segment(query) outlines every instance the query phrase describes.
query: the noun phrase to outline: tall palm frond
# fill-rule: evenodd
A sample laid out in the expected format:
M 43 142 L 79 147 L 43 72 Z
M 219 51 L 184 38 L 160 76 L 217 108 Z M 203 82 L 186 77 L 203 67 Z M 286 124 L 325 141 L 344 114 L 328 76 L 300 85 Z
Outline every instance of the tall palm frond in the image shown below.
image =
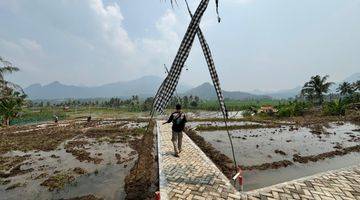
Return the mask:
M 360 92 L 360 80 L 358 80 L 352 84 L 353 87 L 355 91 L 359 90 Z
M 347 82 L 343 82 L 342 85 L 341 83 L 337 89 L 338 93 L 339 91 L 341 95 L 346 95 L 350 94 L 349 95 L 353 93 L 354 92 L 354 88 L 353 85 Z
M 313 95 L 315 95 L 313 97 L 317 99 L 319 104 L 321 104 L 323 103 L 324 93 L 328 93 L 332 84 L 335 84 L 332 82 L 327 82 L 327 80 L 329 77 L 328 75 L 321 77 L 320 75 L 316 75 L 311 77 L 310 81 L 306 82 L 303 87 L 302 92 L 303 95 L 307 95 L 309 97 Z
M 7 74 L 11 74 L 11 73 L 19 71 L 19 68 L 13 66 L 11 62 L 7 61 L 1 57 L 0 58 L 0 80 L 4 80 L 4 75 Z

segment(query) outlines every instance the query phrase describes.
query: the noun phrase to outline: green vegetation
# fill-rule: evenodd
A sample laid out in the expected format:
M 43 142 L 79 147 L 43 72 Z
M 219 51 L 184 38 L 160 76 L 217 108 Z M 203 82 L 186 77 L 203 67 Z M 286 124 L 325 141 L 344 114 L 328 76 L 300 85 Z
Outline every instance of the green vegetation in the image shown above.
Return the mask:
M 282 103 L 287 102 L 287 100 L 275 100 L 269 99 L 249 100 L 232 100 L 226 99 L 225 101 L 228 111 L 250 110 L 256 110 L 265 105 L 270 105 L 274 106 L 279 104 Z M 197 109 L 201 110 L 218 111 L 219 109 L 219 104 L 217 100 L 211 100 L 207 101 L 201 101 Z
M 0 65 L 1 63 L 0 70 L 0 117 L 2 121 L 2 125 L 6 126 L 10 125 L 10 120 L 13 118 L 17 117 L 18 113 L 22 110 L 22 107 L 25 101 L 26 96 L 21 88 L 21 87 L 16 84 L 9 81 L 5 80 L 4 75 L 18 71 L 20 70 L 16 67 L 12 66 L 12 64 L 1 57 L 0 58 Z
M 282 117 L 302 116 L 306 113 L 306 111 L 310 109 L 312 107 L 312 103 L 301 101 L 300 101 L 294 100 L 296 101 L 291 101 L 284 104 L 281 104 L 275 107 L 278 109 L 277 116 Z
M 314 114 L 311 112 L 316 112 L 323 115 L 328 116 L 336 116 L 345 115 L 347 110 L 359 110 L 360 96 L 359 81 L 351 84 L 346 82 L 340 84 L 337 90 L 340 94 L 336 94 L 324 95 L 329 92 L 329 87 L 334 83 L 326 82 L 328 76 L 322 77 L 317 75 L 312 77 L 311 76 L 311 80 L 305 84 L 301 92 L 301 96 L 297 100 L 288 102 L 277 106 L 278 111 L 276 115 L 280 117 L 304 116 L 306 114 Z
M 0 119 L 4 126 L 34 123 L 46 121 L 52 121 L 55 117 L 61 120 L 66 119 L 86 118 L 89 116 L 99 118 L 108 118 L 112 117 L 119 118 L 137 118 L 141 116 L 147 116 L 152 108 L 154 97 L 143 99 L 136 95 L 128 99 L 123 99 L 115 97 L 108 99 L 76 99 L 44 101 L 34 101 L 26 100 L 26 96 L 19 86 L 4 79 L 4 75 L 18 71 L 20 71 L 9 62 L 0 57 L 0 86 L 1 91 L 0 108 Z M 286 117 L 303 116 L 309 114 L 320 114 L 330 116 L 346 115 L 347 110 L 359 110 L 360 88 L 360 81 L 351 84 L 346 82 L 342 83 L 337 89 L 338 94 L 328 94 L 330 87 L 333 83 L 327 81 L 328 76 L 321 77 L 317 75 L 311 77 L 309 81 L 305 83 L 300 95 L 293 100 L 256 99 L 242 100 L 236 100 L 226 99 L 225 101 L 228 111 L 243 111 L 243 115 L 249 118 L 254 114 L 260 117 Z M 184 110 L 196 110 L 219 111 L 219 104 L 217 100 L 203 100 L 196 96 L 175 96 L 171 98 L 167 108 L 172 110 L 178 102 L 182 105 Z
M 327 82 L 328 76 L 321 77 L 320 75 L 316 75 L 311 77 L 310 81 L 309 81 L 305 83 L 301 92 L 302 95 L 309 101 L 314 103 L 318 105 L 322 105 L 324 101 L 324 93 L 328 93 L 329 90 L 331 85 L 334 84 L 331 82 Z

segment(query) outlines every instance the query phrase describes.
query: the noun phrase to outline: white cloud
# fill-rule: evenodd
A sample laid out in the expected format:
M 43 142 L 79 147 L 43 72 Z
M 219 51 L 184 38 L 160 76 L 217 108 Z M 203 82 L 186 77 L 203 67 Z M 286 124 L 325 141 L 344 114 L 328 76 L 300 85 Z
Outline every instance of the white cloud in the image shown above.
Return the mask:
M 46 83 L 57 80 L 71 84 L 85 84 L 94 85 L 135 78 L 142 75 L 163 72 L 161 65 L 165 63 L 170 65 L 180 43 L 180 37 L 176 31 L 179 26 L 179 22 L 173 10 L 168 9 L 150 26 L 152 33 L 145 37 L 131 38 L 123 25 L 125 18 L 118 3 L 112 2 L 106 4 L 101 0 L 73 1 L 69 0 L 57 1 L 43 1 L 39 0 L 29 1 L 14 0 L 11 4 L 0 4 L 0 11 L 5 10 L 12 19 L 0 19 L 1 24 L 9 22 L 13 25 L 0 30 L 0 53 L 16 64 L 22 69 L 20 73 L 15 73 L 24 86 L 35 82 Z
M 226 0 L 224 1 L 234 2 L 232 3 L 246 4 L 252 3 L 256 0 Z
M 174 30 L 177 23 L 177 19 L 175 15 L 172 10 L 167 10 L 163 16 L 157 21 L 155 25 L 160 37 L 156 38 L 144 38 L 142 41 L 143 49 L 146 51 L 152 51 L 156 53 L 165 53 L 169 52 L 169 47 L 173 48 L 179 44 L 179 38 L 178 34 Z
M 42 51 L 42 47 L 37 41 L 25 38 L 21 38 L 23 39 L 20 39 L 20 44 L 25 48 L 30 51 L 42 52 L 40 51 Z
M 127 32 L 122 26 L 122 22 L 124 18 L 120 10 L 120 6 L 116 3 L 109 5 L 105 6 L 101 0 L 91 0 L 90 3 L 91 8 L 93 8 L 97 15 L 100 20 L 100 24 L 102 29 L 104 38 L 112 45 L 122 51 L 122 53 L 133 53 L 135 49 L 135 45 L 134 44 L 129 37 Z

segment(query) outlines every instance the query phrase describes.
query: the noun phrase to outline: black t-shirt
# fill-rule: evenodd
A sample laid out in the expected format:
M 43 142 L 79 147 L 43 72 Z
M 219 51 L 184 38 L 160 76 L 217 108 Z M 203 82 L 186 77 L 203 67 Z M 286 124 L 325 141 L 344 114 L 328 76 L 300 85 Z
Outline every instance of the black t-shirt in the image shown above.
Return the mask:
M 177 112 L 172 113 L 169 118 L 167 122 L 168 123 L 172 122 L 172 130 L 175 132 L 179 132 L 183 131 L 185 127 L 185 123 L 187 122 L 186 115 L 184 113 L 176 111 Z

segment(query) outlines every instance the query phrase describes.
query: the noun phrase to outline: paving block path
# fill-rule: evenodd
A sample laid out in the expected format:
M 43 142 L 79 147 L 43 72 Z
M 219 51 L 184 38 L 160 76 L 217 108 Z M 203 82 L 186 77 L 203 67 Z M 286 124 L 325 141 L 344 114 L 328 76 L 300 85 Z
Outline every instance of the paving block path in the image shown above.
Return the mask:
M 242 193 L 242 199 L 299 199 L 332 200 L 360 200 L 360 165 L 359 165 L 341 169 L 335 170 L 317 174 L 312 176 L 284 183 L 253 191 Z
M 185 133 L 183 137 L 183 146 L 180 158 L 174 157 L 173 146 L 171 140 L 171 125 L 163 125 L 159 120 L 157 123 L 159 162 L 160 186 L 160 191 L 161 199 L 232 199 L 240 199 L 240 195 L 225 176 L 215 165 L 193 142 Z
M 287 200 L 288 199 L 305 199 L 324 200 L 328 199 L 335 200 L 360 200 L 360 165 L 350 167 L 338 170 L 329 171 L 300 179 L 256 190 L 248 192 L 239 193 L 219 169 L 215 165 L 185 133 L 183 137 L 183 150 L 178 158 L 174 157 L 171 139 L 171 125 L 162 125 L 161 121 L 157 121 L 158 146 L 159 160 L 160 189 L 161 199 L 245 199 L 254 199 L 258 200 L 275 199 Z

